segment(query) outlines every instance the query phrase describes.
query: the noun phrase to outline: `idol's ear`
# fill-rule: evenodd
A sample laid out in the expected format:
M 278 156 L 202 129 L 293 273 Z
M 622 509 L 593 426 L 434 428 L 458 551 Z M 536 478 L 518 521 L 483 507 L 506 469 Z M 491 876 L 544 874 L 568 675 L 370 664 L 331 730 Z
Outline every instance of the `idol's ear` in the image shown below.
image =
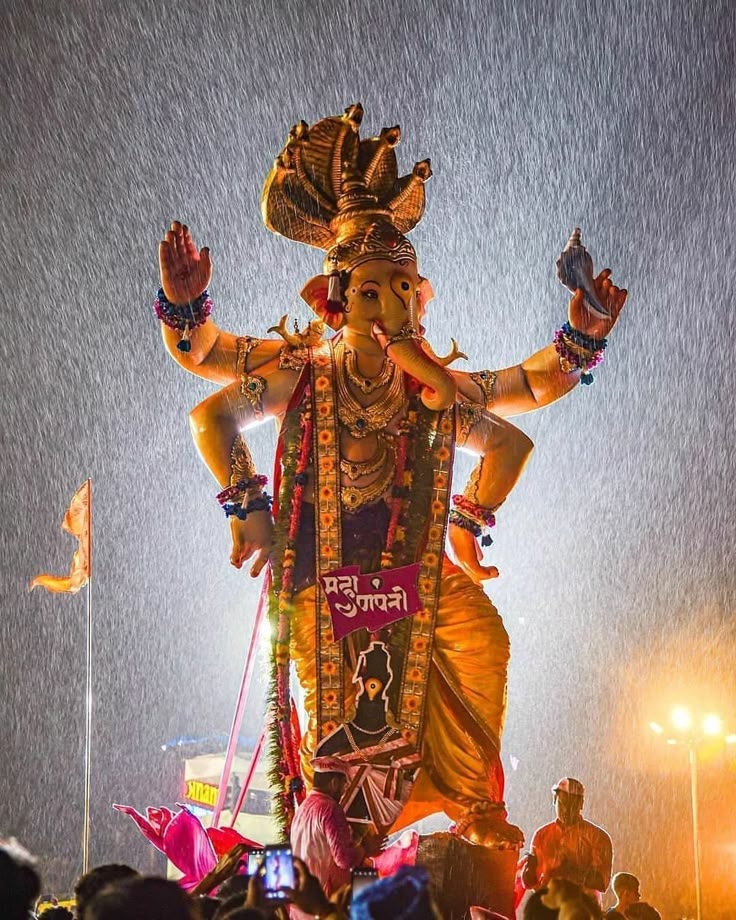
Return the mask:
M 434 299 L 434 292 L 431 284 L 429 280 L 419 275 L 419 282 L 417 292 L 418 307 L 422 310 L 426 309 L 427 304 Z
M 302 299 L 306 302 L 319 318 L 335 331 L 339 330 L 343 325 L 345 321 L 344 311 L 334 312 L 328 309 L 328 298 L 329 276 L 321 274 L 311 279 L 303 288 L 301 292 Z

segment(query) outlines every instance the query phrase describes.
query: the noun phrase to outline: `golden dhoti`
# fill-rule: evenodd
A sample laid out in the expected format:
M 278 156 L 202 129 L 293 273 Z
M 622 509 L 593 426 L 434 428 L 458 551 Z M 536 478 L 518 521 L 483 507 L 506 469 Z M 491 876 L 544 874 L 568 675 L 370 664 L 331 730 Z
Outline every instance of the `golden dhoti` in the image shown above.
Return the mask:
M 444 558 L 431 664 L 426 697 L 426 723 L 421 754 L 421 768 L 410 797 L 394 830 L 441 810 L 455 820 L 475 803 L 498 802 L 502 796 L 502 775 L 499 758 L 499 741 L 505 716 L 507 669 L 510 652 L 509 639 L 500 616 L 486 594 L 459 568 Z M 313 585 L 301 591 L 294 598 L 291 652 L 304 693 L 308 722 L 301 749 L 303 775 L 310 783 L 316 738 L 315 589 Z M 349 669 L 346 667 L 346 700 L 355 696 Z

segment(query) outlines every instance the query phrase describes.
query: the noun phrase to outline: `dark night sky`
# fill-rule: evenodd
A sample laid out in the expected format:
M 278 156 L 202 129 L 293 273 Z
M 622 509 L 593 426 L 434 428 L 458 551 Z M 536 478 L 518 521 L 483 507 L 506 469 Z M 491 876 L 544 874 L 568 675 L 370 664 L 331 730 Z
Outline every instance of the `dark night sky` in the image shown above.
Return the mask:
M 631 295 L 594 386 L 518 422 L 538 445 L 528 470 L 500 514 L 492 556 L 503 576 L 489 587 L 514 643 L 505 748 L 510 816 L 528 832 L 551 817 L 549 786 L 562 775 L 580 776 L 589 790 L 586 813 L 612 831 L 618 867 L 641 873 L 646 891 L 672 914 L 692 908 L 685 752 L 659 746 L 645 725 L 682 699 L 719 710 L 736 732 L 734 521 L 734 106 L 736 25 L 729 2 L 387 2 L 319 3 L 5 1 L 0 12 L 1 184 L 3 464 L 1 556 L 0 833 L 15 834 L 41 857 L 48 884 L 68 888 L 81 863 L 84 600 L 26 592 L 37 571 L 64 571 L 73 545 L 57 528 L 73 490 L 91 474 L 95 492 L 95 721 L 93 862 L 116 859 L 147 866 L 147 847 L 109 804 L 172 804 L 178 793 L 179 763 L 159 749 L 171 737 L 211 735 L 228 729 L 255 602 L 255 586 L 227 564 L 228 533 L 188 434 L 187 412 L 212 389 L 178 369 L 164 353 L 150 306 L 157 283 L 156 243 L 172 218 L 183 218 L 213 254 L 217 320 L 225 329 L 259 335 L 285 311 L 306 321 L 298 290 L 321 267 L 320 253 L 268 234 L 259 217 L 261 184 L 292 123 L 336 114 L 358 99 L 365 107 L 364 133 L 401 123 L 400 165 L 433 158 L 426 217 L 412 236 L 425 274 L 435 287 L 428 337 L 442 352 L 453 334 L 476 368 L 515 364 L 547 342 L 565 317 L 566 297 L 554 275 L 554 260 L 576 224 L 595 257 Z M 714 916 L 736 875 L 736 774 L 733 753 L 713 751 L 703 765 L 702 797 L 707 917 Z M 269 467 L 274 433 L 268 425 L 252 433 L 260 468 Z M 258 688 L 245 731 L 253 734 L 261 717 Z

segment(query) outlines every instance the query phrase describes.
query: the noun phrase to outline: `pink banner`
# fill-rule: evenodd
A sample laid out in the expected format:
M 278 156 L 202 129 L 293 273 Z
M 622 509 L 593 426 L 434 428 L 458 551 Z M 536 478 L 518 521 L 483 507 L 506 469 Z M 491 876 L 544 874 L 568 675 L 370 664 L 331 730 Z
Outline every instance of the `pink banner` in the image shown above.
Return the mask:
M 361 575 L 358 566 L 347 566 L 320 577 L 319 580 L 330 610 L 334 642 L 361 628 L 374 632 L 387 625 L 415 613 L 422 608 L 417 587 L 420 563 Z

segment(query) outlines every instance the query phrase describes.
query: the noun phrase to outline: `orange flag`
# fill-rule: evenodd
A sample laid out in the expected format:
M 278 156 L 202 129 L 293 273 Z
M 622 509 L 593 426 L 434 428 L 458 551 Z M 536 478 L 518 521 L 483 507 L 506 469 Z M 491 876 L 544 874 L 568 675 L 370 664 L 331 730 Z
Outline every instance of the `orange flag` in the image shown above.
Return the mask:
M 91 480 L 88 479 L 76 492 L 66 512 L 61 527 L 79 540 L 79 547 L 74 553 L 69 576 L 58 576 L 43 574 L 37 576 L 31 581 L 30 589 L 40 586 L 54 593 L 76 593 L 87 584 L 91 574 Z

